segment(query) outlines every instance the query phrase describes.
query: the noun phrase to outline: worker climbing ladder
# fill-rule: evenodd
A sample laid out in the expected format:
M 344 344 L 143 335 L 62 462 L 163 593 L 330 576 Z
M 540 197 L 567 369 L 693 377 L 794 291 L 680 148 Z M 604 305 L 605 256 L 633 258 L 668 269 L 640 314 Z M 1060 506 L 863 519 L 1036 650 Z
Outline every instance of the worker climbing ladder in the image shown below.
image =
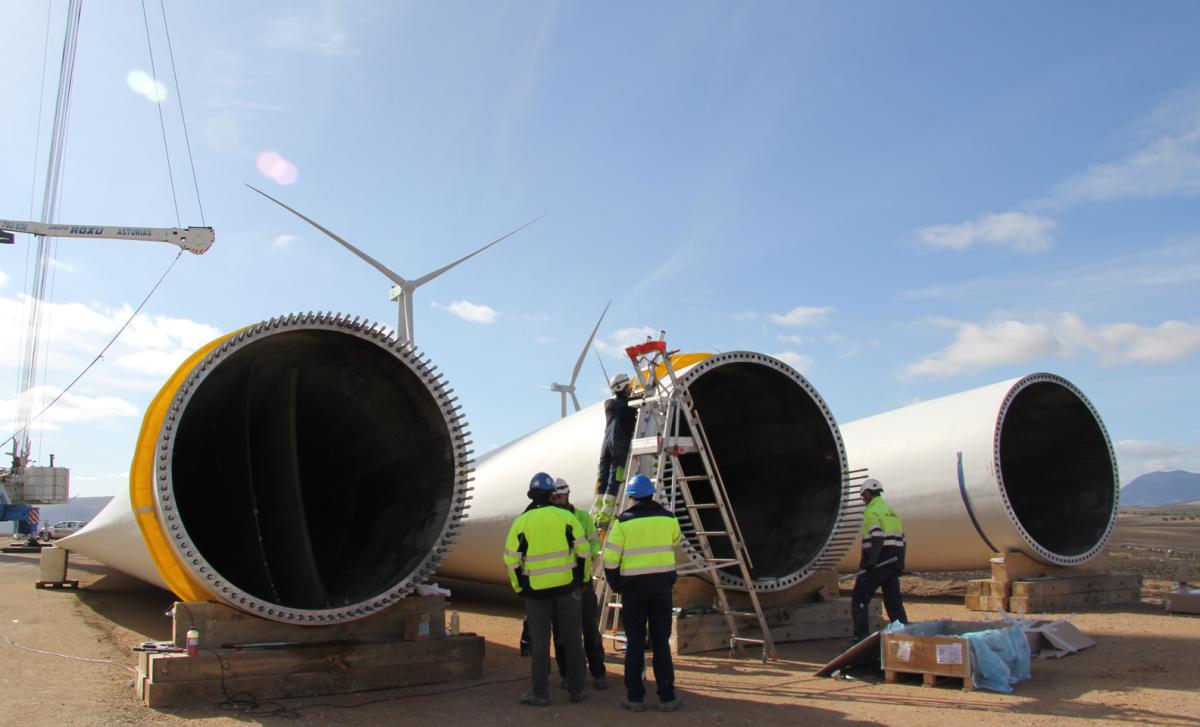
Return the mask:
M 690 522 L 684 524 L 684 533 L 700 552 L 700 566 L 682 572 L 707 574 L 715 586 L 719 609 L 729 630 L 731 654 L 742 656 L 746 645 L 761 645 L 763 662 L 777 657 L 768 625 L 750 575 L 753 564 L 732 508 L 691 393 L 678 378 L 664 337 L 626 348 L 642 391 L 626 475 L 645 474 L 655 482 L 660 497 L 669 496 L 668 509 L 676 511 L 677 501 L 681 501 Z M 603 562 L 600 558 L 593 575 L 600 611 L 600 631 L 604 638 L 622 643 L 626 639 L 616 629 L 621 605 L 620 595 L 612 592 L 603 576 Z M 727 591 L 747 593 L 751 609 L 731 609 Z M 628 499 L 622 487 L 613 512 L 593 511 L 593 516 L 611 516 L 624 510 Z M 761 638 L 744 636 L 744 624 L 756 620 Z M 683 466 L 682 457 L 694 454 L 699 466 Z M 723 582 L 722 575 L 740 577 L 740 586 Z

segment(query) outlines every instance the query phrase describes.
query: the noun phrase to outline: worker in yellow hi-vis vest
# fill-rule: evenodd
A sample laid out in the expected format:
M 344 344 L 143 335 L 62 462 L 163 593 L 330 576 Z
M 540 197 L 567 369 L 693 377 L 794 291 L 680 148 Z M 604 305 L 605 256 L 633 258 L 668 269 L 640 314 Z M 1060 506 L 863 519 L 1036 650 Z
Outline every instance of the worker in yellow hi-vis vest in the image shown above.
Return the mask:
M 900 517 L 882 499 L 882 484 L 876 479 L 871 478 L 864 481 L 861 488 L 861 496 L 866 506 L 863 514 L 860 567 L 861 572 L 856 579 L 852 594 L 851 607 L 854 631 L 852 642 L 856 643 L 869 636 L 869 604 L 876 590 L 882 586 L 884 604 L 889 621 L 908 623 L 900 592 L 899 577 L 904 568 L 906 541 Z
M 552 621 L 557 624 L 567 664 L 568 688 L 572 702 L 583 702 L 583 652 L 581 632 L 581 599 L 579 585 L 586 576 L 585 565 L 590 555 L 590 546 L 575 516 L 549 502 L 554 490 L 553 478 L 541 471 L 532 477 L 527 494 L 531 503 L 512 525 L 507 536 L 503 557 L 513 589 L 523 597 L 530 636 L 532 690 L 520 697 L 520 703 L 535 706 L 550 705 L 549 679 L 551 630 Z
M 673 665 L 669 642 L 672 616 L 672 588 L 676 580 L 675 551 L 681 540 L 680 526 L 672 513 L 654 500 L 655 486 L 647 476 L 638 474 L 629 481 L 625 493 L 636 502 L 617 517 L 611 528 L 604 550 L 605 576 L 613 591 L 621 594 L 622 618 L 626 635 L 625 670 L 626 695 L 620 706 L 631 711 L 642 711 L 646 687 L 643 679 L 645 642 L 648 622 L 650 642 L 653 653 L 652 663 L 660 711 L 666 712 L 678 710 L 682 704 L 675 691 Z

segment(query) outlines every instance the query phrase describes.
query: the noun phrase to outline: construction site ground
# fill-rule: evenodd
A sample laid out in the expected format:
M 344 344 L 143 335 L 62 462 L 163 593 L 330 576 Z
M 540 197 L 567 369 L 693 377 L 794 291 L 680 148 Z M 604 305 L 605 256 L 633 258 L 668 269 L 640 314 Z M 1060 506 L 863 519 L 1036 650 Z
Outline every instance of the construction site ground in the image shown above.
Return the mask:
M 188 720 L 206 725 L 265 724 L 429 725 L 516 724 L 596 725 L 617 718 L 628 724 L 947 724 L 966 723 L 1019 725 L 1121 724 L 1200 725 L 1200 616 L 1173 616 L 1162 613 L 1161 596 L 1181 570 L 1196 578 L 1198 551 L 1125 544 L 1113 550 L 1117 569 L 1147 575 L 1142 603 L 1065 616 L 1098 643 L 1094 648 L 1059 660 L 1034 660 L 1032 680 L 1018 684 L 1011 695 L 979 691 L 964 693 L 952 679 L 936 687 L 923 687 L 915 680 L 895 685 L 814 677 L 812 672 L 842 649 L 840 639 L 781 645 L 779 661 L 764 664 L 756 659 L 733 660 L 721 652 L 676 658 L 677 687 L 685 706 L 676 714 L 657 714 L 651 695 L 646 714 L 631 714 L 620 711 L 622 669 L 618 656 L 609 657 L 609 690 L 588 690 L 586 702 L 572 705 L 552 677 L 553 706 L 544 709 L 517 705 L 517 697 L 528 688 L 529 660 L 517 654 L 521 615 L 520 602 L 477 589 L 459 588 L 450 602 L 461 614 L 462 630 L 481 633 L 487 641 L 483 680 L 293 700 L 259 706 L 261 713 L 286 708 L 292 717 L 247 714 L 221 705 L 165 710 L 150 710 L 134 698 L 131 647 L 143 641 L 169 639 L 172 596 L 84 558 L 72 558 L 70 577 L 81 580 L 81 590 L 36 590 L 37 555 L 0 554 L 0 696 L 6 705 L 0 724 L 47 725 L 177 724 Z M 910 620 L 977 618 L 961 606 L 964 582 L 976 573 L 904 577 Z

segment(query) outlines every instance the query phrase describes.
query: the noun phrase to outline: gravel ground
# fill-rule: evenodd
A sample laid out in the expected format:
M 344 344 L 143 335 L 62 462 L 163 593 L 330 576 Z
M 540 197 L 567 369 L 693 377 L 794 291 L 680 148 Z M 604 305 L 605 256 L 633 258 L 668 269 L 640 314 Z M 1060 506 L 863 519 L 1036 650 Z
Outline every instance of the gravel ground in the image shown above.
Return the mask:
M 893 685 L 814 678 L 811 673 L 841 649 L 838 640 L 782 645 L 778 662 L 739 661 L 712 654 L 676 658 L 677 684 L 686 706 L 677 714 L 628 714 L 619 710 L 620 660 L 610 660 L 610 691 L 590 691 L 584 704 L 568 704 L 564 694 L 556 693 L 553 707 L 540 709 L 517 706 L 516 697 L 527 688 L 528 660 L 516 655 L 521 607 L 510 600 L 486 598 L 486 591 L 457 591 L 453 605 L 460 611 L 463 629 L 482 634 L 488 642 L 482 681 L 284 702 L 296 719 L 231 712 L 215 706 L 168 710 L 146 709 L 133 697 L 130 646 L 143 640 L 168 638 L 170 594 L 143 585 L 84 558 L 72 559 L 72 575 L 84 582 L 79 592 L 35 590 L 36 555 L 0 555 L 0 634 L 22 646 L 101 661 L 82 661 L 23 650 L 0 642 L 0 663 L 7 678 L 0 683 L 0 695 L 10 707 L 0 719 L 3 724 L 64 726 L 130 724 L 170 725 L 186 721 L 209 725 L 280 724 L 412 725 L 481 724 L 591 724 L 614 719 L 660 724 L 949 724 L 978 720 L 996 724 L 1063 725 L 1124 724 L 1197 725 L 1200 712 L 1200 674 L 1194 664 L 1200 641 L 1200 617 L 1164 615 L 1158 600 L 1168 581 L 1148 579 L 1149 595 L 1142 603 L 1076 615 L 1071 621 L 1099 643 L 1093 649 L 1056 661 L 1035 661 L 1032 680 L 1018 685 L 1013 695 L 978 692 L 965 693 L 952 685 L 924 688 L 913 682 Z M 905 580 L 911 619 L 976 618 L 961 607 L 961 588 L 966 579 L 987 574 L 942 574 Z M 1141 569 L 1176 564 L 1149 552 L 1127 561 Z

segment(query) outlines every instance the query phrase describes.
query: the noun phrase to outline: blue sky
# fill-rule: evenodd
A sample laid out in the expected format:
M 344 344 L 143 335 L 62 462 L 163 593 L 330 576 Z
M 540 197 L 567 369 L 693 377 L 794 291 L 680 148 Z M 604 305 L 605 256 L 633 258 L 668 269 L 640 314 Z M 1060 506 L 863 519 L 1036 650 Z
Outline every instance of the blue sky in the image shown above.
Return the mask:
M 84 7 L 59 220 L 75 224 L 176 225 L 158 112 L 163 113 L 182 225 L 201 225 L 177 104 L 182 95 L 205 221 L 217 230 L 217 244 L 204 257 L 185 256 L 115 348 L 48 414 L 34 438 L 34 458 L 71 466 L 74 494 L 108 494 L 124 486 L 143 407 L 177 363 L 200 343 L 251 322 L 295 311 L 332 310 L 395 324 L 386 279 L 328 239 L 242 186 L 249 182 L 295 206 L 409 278 L 428 272 L 541 214 L 543 220 L 417 291 L 415 336 L 459 391 L 481 453 L 557 418 L 559 397 L 543 387 L 566 378 L 602 307 L 614 300 L 597 340 L 610 372 L 621 367 L 620 345 L 662 328 L 685 350 L 754 350 L 778 355 L 805 373 L 842 422 L 1036 371 L 1053 371 L 1077 383 L 1100 410 L 1119 452 L 1123 481 L 1158 468 L 1200 469 L 1200 87 L 1200 6 L 1193 3 L 551 3 L 383 2 L 166 3 L 179 86 L 172 76 L 158 3 L 148 3 L 156 87 L 139 3 L 94 3 Z M 173 248 L 137 242 L 64 240 L 57 243 L 44 382 L 53 395 L 95 355 L 175 257 Z M 37 218 L 65 4 L 47 5 L 3 0 L 0 217 Z M 0 253 L 0 418 L 10 419 L 16 393 L 28 236 Z M 578 384 L 584 405 L 603 398 L 601 369 L 589 355 Z M 44 53 L 49 60 L 38 140 L 39 94 Z

